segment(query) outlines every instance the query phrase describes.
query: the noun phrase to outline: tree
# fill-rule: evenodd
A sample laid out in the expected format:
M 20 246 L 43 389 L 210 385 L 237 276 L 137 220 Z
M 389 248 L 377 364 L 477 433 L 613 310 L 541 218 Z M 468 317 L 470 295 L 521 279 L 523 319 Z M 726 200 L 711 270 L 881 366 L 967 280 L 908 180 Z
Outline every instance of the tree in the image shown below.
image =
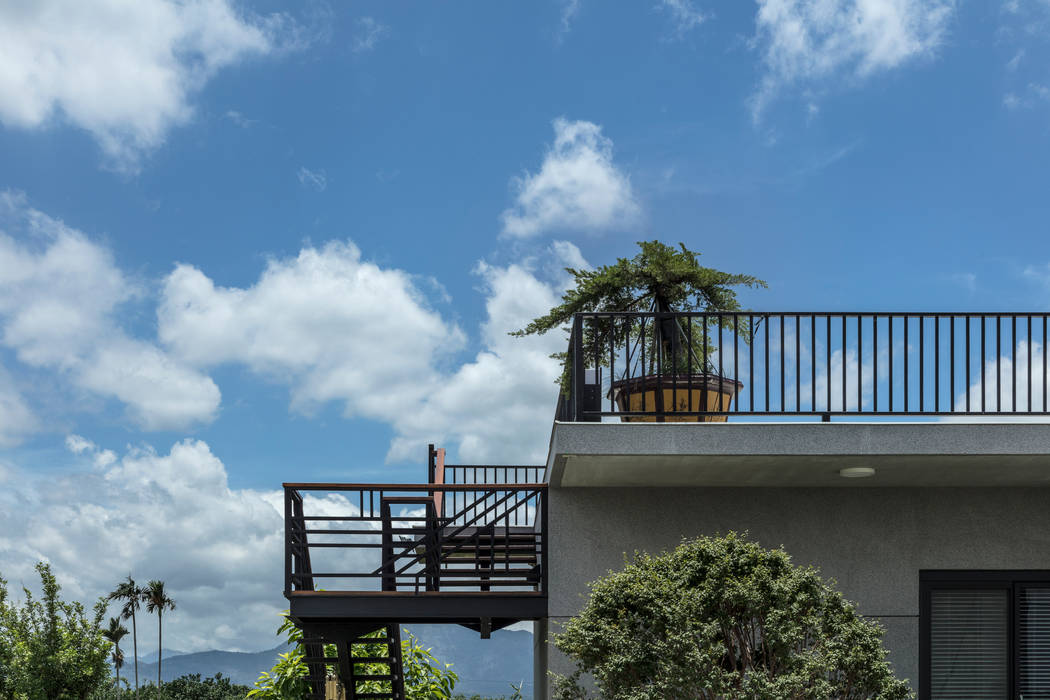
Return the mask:
M 556 699 L 565 700 L 589 697 L 579 682 L 583 674 L 591 674 L 602 697 L 612 700 L 673 699 L 815 698 L 896 700 L 912 697 L 908 685 L 894 677 L 885 658 L 880 625 L 865 619 L 811 568 L 794 567 L 784 550 L 766 550 L 732 532 L 724 537 L 687 540 L 673 551 L 656 556 L 639 554 L 622 570 L 592 582 L 589 603 L 554 639 L 556 646 L 576 662 L 576 672 L 569 677 L 555 677 Z
M 157 687 L 160 688 L 162 684 L 161 670 L 162 660 L 162 617 L 165 610 L 175 611 L 176 606 L 175 601 L 166 594 L 164 582 L 159 580 L 150 580 L 140 595 L 148 613 L 156 612 L 158 616 L 158 650 Z
M 120 686 L 120 670 L 124 663 L 124 657 L 119 645 L 124 636 L 128 635 L 128 629 L 121 624 L 119 617 L 115 618 L 110 617 L 107 629 L 103 630 L 103 635 L 108 641 L 114 645 L 114 649 L 112 653 L 112 660 L 114 664 L 116 679 L 115 685 L 118 689 Z
M 510 334 L 518 337 L 545 333 L 569 323 L 577 312 L 642 312 L 735 311 L 741 308 L 733 287 L 767 287 L 766 282 L 751 275 L 728 273 L 701 266 L 698 260 L 700 254 L 680 243 L 677 249 L 655 240 L 638 242 L 641 251 L 632 258 L 619 258 L 616 263 L 591 270 L 565 269 L 574 279 L 574 286 L 563 295 L 561 303 L 546 314 L 531 321 L 526 327 Z M 662 323 L 658 335 L 647 353 L 652 364 L 658 354 L 663 356 L 667 368 L 672 355 L 682 365 L 677 371 L 693 371 L 695 364 L 706 365 L 706 358 L 702 361 L 681 352 L 681 338 L 693 333 L 693 349 L 703 346 L 698 336 L 703 330 L 702 323 L 686 324 L 672 319 Z M 584 347 L 589 349 L 587 357 L 607 358 L 607 353 L 594 351 L 622 343 L 629 337 L 642 337 L 637 320 L 633 324 L 599 319 L 584 328 Z M 561 382 L 564 393 L 568 394 L 569 374 L 568 353 L 557 353 L 557 357 L 565 362 Z M 750 329 L 740 327 L 738 322 L 737 331 L 747 338 Z M 726 328 L 732 328 L 732 319 L 728 317 L 722 320 Z M 712 343 L 707 343 L 708 353 L 713 350 Z
M 137 635 L 136 612 L 139 608 L 143 589 L 139 588 L 129 574 L 126 581 L 120 583 L 108 596 L 109 601 L 122 601 L 123 605 L 120 612 L 122 619 L 132 621 L 133 648 L 133 659 L 135 678 L 135 697 L 138 698 L 139 684 L 137 648 Z
M 287 644 L 295 646 L 292 650 L 279 656 L 278 660 L 270 671 L 264 671 L 255 684 L 255 689 L 248 693 L 248 697 L 258 700 L 299 700 L 311 691 L 306 679 L 310 671 L 304 660 L 305 652 L 302 642 L 302 633 L 288 617 L 286 611 L 277 634 L 285 637 Z M 459 676 L 451 670 L 451 664 L 442 664 L 407 631 L 401 642 L 402 662 L 407 700 L 450 700 Z M 378 643 L 386 637 L 381 629 L 373 633 L 377 641 L 375 646 L 364 644 L 354 646 L 354 656 L 374 657 L 385 656 L 386 650 Z M 356 671 L 369 675 L 382 675 L 388 672 L 386 665 L 381 663 L 355 663 Z M 362 693 L 389 693 L 389 681 L 367 681 L 359 688 Z M 337 655 L 335 645 L 324 645 L 324 655 L 332 659 Z
M 89 617 L 81 603 L 62 601 L 59 595 L 61 588 L 47 563 L 39 563 L 36 567 L 42 582 L 42 597 L 38 600 L 24 588 L 25 602 L 20 608 L 7 602 L 6 582 L 0 579 L 0 650 L 3 669 L 0 673 L 0 697 L 24 700 L 68 700 L 83 699 L 104 686 L 108 678 L 107 657 L 111 648 L 102 631 L 101 622 L 105 612 L 105 600 L 100 598 Z

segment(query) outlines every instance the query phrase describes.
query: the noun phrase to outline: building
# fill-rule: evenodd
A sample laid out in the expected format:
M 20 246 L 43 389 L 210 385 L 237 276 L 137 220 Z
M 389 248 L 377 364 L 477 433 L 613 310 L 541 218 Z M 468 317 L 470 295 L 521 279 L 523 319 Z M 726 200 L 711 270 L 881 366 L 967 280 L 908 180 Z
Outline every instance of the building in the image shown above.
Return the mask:
M 323 678 L 322 664 L 336 666 L 350 689 L 357 687 L 347 652 L 363 632 L 384 628 L 395 650 L 397 624 L 420 621 L 462 624 L 486 634 L 516 621 L 536 621 L 536 698 L 546 697 L 546 672 L 569 672 L 569 663 L 546 643 L 547 633 L 583 607 L 587 582 L 622 565 L 625 552 L 669 550 L 683 537 L 739 531 L 766 546 L 783 546 L 798 564 L 814 564 L 865 614 L 882 622 L 891 663 L 900 677 L 909 679 L 920 698 L 1050 698 L 1050 436 L 1045 345 L 1049 314 L 757 313 L 736 314 L 600 314 L 577 317 L 571 333 L 571 385 L 557 408 L 547 464 L 540 467 L 454 466 L 444 464 L 443 450 L 431 450 L 427 483 L 416 485 L 286 484 L 286 589 L 292 615 L 313 643 L 314 677 Z M 588 324 L 617 324 L 611 347 L 588 348 Z M 339 661 L 320 659 L 321 640 L 339 644 Z M 398 698 L 398 659 L 391 653 L 389 695 Z M 683 369 L 682 358 L 707 358 L 703 372 Z M 667 323 L 685 332 L 668 339 Z

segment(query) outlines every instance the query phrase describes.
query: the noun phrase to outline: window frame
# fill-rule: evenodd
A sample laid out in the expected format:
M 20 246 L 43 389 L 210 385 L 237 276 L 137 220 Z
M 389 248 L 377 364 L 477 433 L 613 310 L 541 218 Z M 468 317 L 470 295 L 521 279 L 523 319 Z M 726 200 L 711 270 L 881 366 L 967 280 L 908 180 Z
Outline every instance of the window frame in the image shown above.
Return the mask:
M 1017 639 L 1020 621 L 1017 600 L 1019 591 L 1027 587 L 1037 586 L 1050 588 L 1050 570 L 920 570 L 919 605 L 919 699 L 929 700 L 931 692 L 931 607 L 933 590 L 956 589 L 980 589 L 1003 590 L 1007 592 L 1007 618 L 1008 624 L 1007 647 L 1007 683 L 1011 700 L 1018 697 L 1019 659 L 1017 652 Z

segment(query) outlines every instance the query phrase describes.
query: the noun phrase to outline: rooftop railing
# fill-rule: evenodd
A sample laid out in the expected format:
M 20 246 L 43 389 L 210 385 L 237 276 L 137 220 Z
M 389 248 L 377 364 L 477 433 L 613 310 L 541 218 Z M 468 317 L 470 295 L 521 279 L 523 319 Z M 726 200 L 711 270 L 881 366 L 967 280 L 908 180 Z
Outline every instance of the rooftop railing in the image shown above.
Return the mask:
M 570 330 L 567 383 L 559 403 L 557 418 L 563 421 L 721 421 L 737 416 L 811 417 L 829 420 L 834 416 L 984 416 L 1009 417 L 1049 415 L 1046 348 L 1049 313 L 863 312 L 745 312 L 677 313 L 578 313 Z

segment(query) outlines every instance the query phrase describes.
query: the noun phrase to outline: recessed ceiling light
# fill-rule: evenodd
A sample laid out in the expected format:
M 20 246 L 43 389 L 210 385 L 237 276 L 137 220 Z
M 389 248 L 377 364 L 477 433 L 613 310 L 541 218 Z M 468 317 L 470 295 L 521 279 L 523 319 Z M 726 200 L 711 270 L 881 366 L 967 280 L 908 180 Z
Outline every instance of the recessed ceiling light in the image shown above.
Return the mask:
M 846 478 L 859 478 L 870 477 L 875 474 L 875 468 L 863 466 L 861 467 L 852 467 L 844 468 L 839 470 L 839 476 Z

